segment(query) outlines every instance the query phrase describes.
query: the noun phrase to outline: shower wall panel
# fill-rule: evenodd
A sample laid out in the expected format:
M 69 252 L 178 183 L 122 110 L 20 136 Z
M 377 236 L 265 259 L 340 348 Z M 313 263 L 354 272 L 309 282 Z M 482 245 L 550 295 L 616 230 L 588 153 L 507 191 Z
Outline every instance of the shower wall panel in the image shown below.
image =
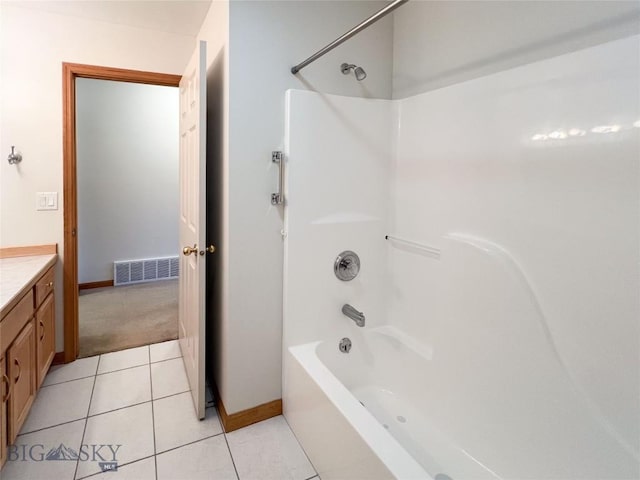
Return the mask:
M 461 234 L 486 241 L 506 251 L 519 266 L 537 300 L 547 336 L 543 347 L 557 356 L 557 368 L 575 388 L 593 418 L 599 422 L 624 453 L 638 459 L 640 432 L 639 380 L 640 327 L 639 274 L 640 75 L 640 37 L 633 36 L 397 101 L 397 130 L 390 231 L 395 235 L 447 250 L 446 234 Z M 491 328 L 495 316 L 502 311 L 500 292 L 495 291 L 495 303 L 478 309 L 471 288 L 464 297 L 442 289 L 447 279 L 444 262 L 395 245 L 389 245 L 389 322 L 434 349 L 434 358 L 452 350 L 464 355 L 463 343 L 473 344 L 466 333 Z M 495 334 L 501 343 L 520 351 L 537 350 L 532 336 L 522 336 L 529 314 L 516 315 Z M 449 372 L 463 382 L 473 382 L 485 374 L 483 358 L 468 358 L 465 372 Z M 483 388 L 502 392 L 511 398 L 510 385 L 488 383 Z M 454 308 L 459 318 L 468 318 L 461 327 L 445 314 Z M 473 270 L 480 263 L 468 263 L 469 277 L 482 278 L 482 272 Z M 497 284 L 482 284 L 482 291 L 500 288 Z M 564 405 L 569 413 L 576 405 Z M 513 360 L 505 356 L 504 366 Z

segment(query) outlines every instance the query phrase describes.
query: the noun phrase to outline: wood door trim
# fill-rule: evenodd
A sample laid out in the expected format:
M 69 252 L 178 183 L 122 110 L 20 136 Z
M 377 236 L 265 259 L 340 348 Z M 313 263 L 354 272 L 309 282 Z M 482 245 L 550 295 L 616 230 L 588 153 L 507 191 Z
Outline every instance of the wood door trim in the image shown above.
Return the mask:
M 77 209 L 76 136 L 75 78 L 85 78 L 178 87 L 181 77 L 177 75 L 71 63 L 62 63 L 63 85 L 63 192 L 64 242 L 63 275 L 64 343 L 64 360 L 66 364 L 77 358 L 79 349 L 78 332 L 78 289 L 77 260 Z

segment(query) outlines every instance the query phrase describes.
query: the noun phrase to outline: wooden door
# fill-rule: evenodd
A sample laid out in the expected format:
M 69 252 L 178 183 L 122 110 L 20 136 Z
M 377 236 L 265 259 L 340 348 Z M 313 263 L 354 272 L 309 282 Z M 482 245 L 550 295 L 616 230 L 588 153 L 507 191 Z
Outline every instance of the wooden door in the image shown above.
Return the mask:
M 34 320 L 32 319 L 26 325 L 8 351 L 7 364 L 11 385 L 11 393 L 8 400 L 8 417 L 9 423 L 8 441 L 11 445 L 15 440 L 17 435 L 27 416 L 36 394 L 36 347 L 34 327 Z
M 0 469 L 5 462 L 7 453 L 7 403 L 10 387 L 9 378 L 5 369 L 6 367 L 6 362 L 4 356 L 0 360 Z
M 54 334 L 55 316 L 54 295 L 50 294 L 44 301 L 36 313 L 37 343 L 37 386 L 39 388 L 43 381 L 53 360 L 55 353 L 55 341 Z
M 205 225 L 206 128 L 206 42 L 200 42 L 192 57 L 180 82 L 180 162 L 179 174 L 180 196 L 180 243 L 183 248 L 180 262 L 179 285 L 179 342 L 197 416 L 202 419 L 205 414 L 205 366 L 204 362 L 205 334 Z

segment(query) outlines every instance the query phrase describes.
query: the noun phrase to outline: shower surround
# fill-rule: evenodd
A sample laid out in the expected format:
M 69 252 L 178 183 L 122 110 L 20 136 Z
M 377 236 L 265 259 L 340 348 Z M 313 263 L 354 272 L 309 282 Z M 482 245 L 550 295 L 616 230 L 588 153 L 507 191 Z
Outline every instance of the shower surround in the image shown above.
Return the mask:
M 393 102 L 296 91 L 287 92 L 283 393 L 285 416 L 324 480 L 336 478 L 511 478 L 622 479 L 639 477 L 640 439 L 639 378 L 639 255 L 640 37 L 633 36 Z M 361 258 L 361 273 L 351 282 L 341 282 L 333 274 L 334 258 L 344 250 L 354 250 Z M 366 326 L 362 329 L 340 312 L 346 302 L 366 314 Z M 384 238 L 387 234 L 429 246 L 427 250 Z M 350 353 L 339 352 L 338 344 L 346 336 L 353 342 Z

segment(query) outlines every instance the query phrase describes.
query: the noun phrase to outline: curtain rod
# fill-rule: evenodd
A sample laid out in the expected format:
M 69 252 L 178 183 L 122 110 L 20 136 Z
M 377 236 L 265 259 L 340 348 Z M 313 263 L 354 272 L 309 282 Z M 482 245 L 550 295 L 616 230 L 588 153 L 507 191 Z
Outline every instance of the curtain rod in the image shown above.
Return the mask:
M 358 33 L 382 18 L 410 0 L 395 0 L 377 12 L 323 48 L 300 63 L 291 68 L 291 73 L 296 74 L 303 68 L 324 55 L 349 39 Z

